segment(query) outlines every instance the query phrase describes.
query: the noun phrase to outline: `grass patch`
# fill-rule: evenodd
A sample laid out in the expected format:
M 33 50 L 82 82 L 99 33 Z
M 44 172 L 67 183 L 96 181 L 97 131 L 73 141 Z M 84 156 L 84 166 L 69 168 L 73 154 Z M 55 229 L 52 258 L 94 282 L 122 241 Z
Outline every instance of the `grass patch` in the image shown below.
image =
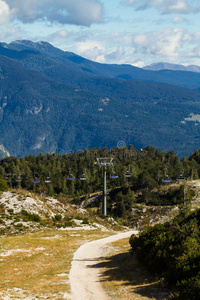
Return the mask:
M 141 266 L 135 257 L 130 254 L 129 250 L 130 248 L 129 243 L 129 239 L 123 239 L 108 245 L 105 249 L 105 256 L 101 260 L 100 266 L 101 268 L 101 278 L 103 286 L 109 295 L 114 299 L 145 300 L 149 299 L 154 300 L 161 300 L 167 299 L 168 294 L 168 290 L 163 286 L 164 284 L 159 278 L 154 277 L 141 267 Z
M 67 295 L 70 293 L 70 286 L 68 280 L 68 276 L 71 265 L 73 254 L 79 246 L 85 242 L 95 239 L 102 238 L 114 233 L 95 231 L 76 231 L 46 230 L 46 231 L 18 236 L 2 237 L 0 240 L 0 296 L 5 295 L 14 297 L 18 296 L 19 299 L 28 299 L 25 297 L 34 297 L 34 299 L 45 297 L 45 299 L 68 299 Z

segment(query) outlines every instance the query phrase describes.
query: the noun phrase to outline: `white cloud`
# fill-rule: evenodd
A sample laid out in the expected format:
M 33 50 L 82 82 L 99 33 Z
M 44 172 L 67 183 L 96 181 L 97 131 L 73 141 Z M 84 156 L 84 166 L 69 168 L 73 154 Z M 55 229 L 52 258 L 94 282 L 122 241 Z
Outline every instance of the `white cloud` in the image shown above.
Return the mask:
M 196 58 L 197 60 L 197 62 L 199 62 L 200 52 L 200 46 L 199 45 L 195 47 L 188 52 L 188 57 L 191 58 Z
M 0 26 L 5 24 L 9 22 L 11 16 L 11 12 L 9 8 L 9 7 L 5 1 L 0 0 Z
M 175 18 L 174 16 L 173 23 L 178 24 L 184 23 L 186 20 L 180 17 L 176 16 Z
M 125 0 L 121 1 L 121 4 L 127 6 L 131 6 L 135 8 L 137 10 L 144 10 L 150 8 L 155 8 L 162 13 L 169 14 L 173 13 L 179 14 L 183 14 L 196 13 L 200 11 L 200 5 L 198 1 L 194 1 L 193 5 L 191 5 L 191 1 L 189 0 Z
M 18 35 L 19 33 L 19 29 L 11 27 L 3 27 L 5 28 L 1 28 L 0 33 L 0 40 L 2 41 L 6 41 L 8 36 L 10 38 L 9 42 L 15 40 L 17 38 L 22 38 L 22 36 Z
M 181 45 L 184 34 L 183 30 L 181 29 L 169 29 L 171 28 L 160 31 L 161 32 L 156 32 L 138 35 L 133 38 L 133 44 L 137 51 L 141 51 L 142 53 L 147 54 L 158 56 L 177 57 L 178 55 L 178 50 Z
M 135 9 L 146 9 L 146 8 L 161 4 L 164 1 L 162 0 L 125 0 L 120 2 L 122 3 L 122 4 L 126 6 L 133 6 L 137 8 Z
M 188 4 L 185 0 L 169 0 L 167 1 L 163 1 L 163 2 L 158 8 L 161 12 L 166 13 L 172 13 L 187 14 L 192 12 L 193 11 L 193 7 Z
M 29 23 L 33 22 L 37 20 L 46 20 L 51 23 L 70 24 L 89 26 L 93 23 L 99 23 L 103 21 L 103 5 L 97 0 L 42 0 L 4 0 L 14 12 L 14 16 L 18 19 L 24 23 Z
M 87 39 L 88 40 L 78 43 L 77 49 L 77 53 L 82 56 L 94 61 L 103 62 L 101 63 L 105 62 L 105 59 L 104 54 L 106 53 L 106 49 L 104 45 L 100 41 Z
M 134 18 L 132 21 L 132 23 L 137 24 L 137 23 L 141 23 L 145 20 L 142 18 Z
M 106 53 L 105 54 L 105 61 L 109 63 L 126 64 L 131 64 L 136 66 L 140 66 L 141 65 L 141 61 L 135 55 L 135 49 L 121 46 L 117 46 L 119 47 L 115 47 L 115 49 Z M 142 65 L 143 67 L 143 64 Z
M 131 64 L 140 67 L 156 61 L 167 61 L 173 63 L 184 63 L 188 64 L 189 58 L 196 58 L 199 53 L 200 36 L 200 32 L 189 32 L 185 29 L 177 28 L 167 28 L 162 30 L 140 34 L 128 32 L 110 32 L 106 33 L 102 31 L 81 30 L 77 32 L 71 30 L 70 32 L 61 30 L 54 33 L 54 39 L 58 48 L 61 43 L 64 50 L 73 52 L 93 61 L 104 63 Z M 48 39 L 51 43 L 52 36 Z M 197 64 L 196 61 L 192 60 Z
M 53 39 L 58 39 L 60 40 L 68 38 L 72 35 L 71 34 L 69 31 L 63 29 L 61 30 L 60 30 L 50 35 L 50 38 Z

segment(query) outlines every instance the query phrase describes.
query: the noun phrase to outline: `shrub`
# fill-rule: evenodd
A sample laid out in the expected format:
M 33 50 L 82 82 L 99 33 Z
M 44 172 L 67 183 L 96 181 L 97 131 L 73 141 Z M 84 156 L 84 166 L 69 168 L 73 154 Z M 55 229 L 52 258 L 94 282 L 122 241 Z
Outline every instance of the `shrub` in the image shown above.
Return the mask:
M 40 220 L 40 225 L 42 226 L 46 226 L 46 220 Z
M 20 218 L 19 217 L 15 217 L 14 220 L 15 222 L 19 222 L 20 220 Z
M 177 291 L 172 295 L 170 299 L 178 299 L 180 300 L 185 299 L 196 300 L 200 299 L 200 237 L 199 239 L 200 233 L 199 223 L 200 211 L 197 211 L 186 217 L 182 214 L 175 218 L 172 224 L 167 223 L 163 225 L 159 224 L 152 227 L 149 227 L 138 236 L 131 236 L 130 241 L 132 249 L 137 255 L 139 259 L 149 270 L 162 274 L 167 280 L 169 284 L 177 287 Z
M 26 210 L 22 210 L 21 213 L 23 216 L 23 221 L 27 221 L 25 222 L 30 221 L 39 222 L 41 221 L 41 217 L 39 215 L 35 214 L 28 213 Z
M 23 224 L 21 223 L 19 223 L 14 225 L 16 226 L 14 227 L 21 228 L 23 227 Z
M 62 216 L 60 215 L 55 215 L 54 219 L 57 221 L 61 221 L 62 220 Z
M 6 180 L 1 177 L 0 178 L 0 191 L 8 191 L 9 188 L 7 183 Z
M 86 218 L 84 218 L 82 224 L 89 224 L 89 220 Z

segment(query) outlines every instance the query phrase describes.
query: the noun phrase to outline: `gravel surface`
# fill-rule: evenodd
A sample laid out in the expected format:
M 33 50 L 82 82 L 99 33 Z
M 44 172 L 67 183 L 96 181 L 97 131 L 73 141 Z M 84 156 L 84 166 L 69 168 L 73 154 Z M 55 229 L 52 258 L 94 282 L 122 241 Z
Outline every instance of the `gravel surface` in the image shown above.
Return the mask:
M 104 247 L 107 244 L 130 236 L 139 232 L 135 230 L 133 231 L 123 232 L 109 237 L 87 243 L 78 248 L 74 255 L 72 262 L 71 269 L 69 274 L 69 278 L 71 287 L 72 299 L 75 300 L 109 300 L 111 299 L 106 293 L 103 289 L 101 284 L 100 271 L 95 265 L 98 264 L 99 260 L 103 255 Z

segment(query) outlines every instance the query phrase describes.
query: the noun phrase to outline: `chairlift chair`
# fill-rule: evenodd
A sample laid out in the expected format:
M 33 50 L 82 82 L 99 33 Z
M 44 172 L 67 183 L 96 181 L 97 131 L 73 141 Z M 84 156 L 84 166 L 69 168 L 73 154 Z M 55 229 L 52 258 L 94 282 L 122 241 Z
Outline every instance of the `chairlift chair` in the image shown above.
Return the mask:
M 82 174 L 80 178 L 81 181 L 83 181 L 87 180 L 86 170 L 85 173 Z
M 48 184 L 51 183 L 50 172 L 48 177 L 46 177 L 45 182 L 46 183 Z
M 35 184 L 40 183 L 40 181 L 36 175 L 34 173 L 34 177 L 33 182 Z
M 127 178 L 130 178 L 132 175 L 130 169 L 130 164 L 129 167 L 125 174 L 123 175 Z
M 161 181 L 164 183 L 171 183 L 172 181 L 170 177 L 168 177 L 170 176 L 166 174 L 167 169 L 165 167 L 165 175 L 163 180 Z
M 20 175 L 14 180 L 17 182 L 21 182 L 22 180 Z
M 71 180 L 72 181 L 76 179 L 71 172 L 71 170 L 69 170 L 69 178 L 68 176 L 67 180 Z
M 112 174 L 110 175 L 110 179 L 118 179 L 118 175 L 114 172 L 116 171 L 112 171 Z
M 10 183 L 10 178 L 7 176 L 5 176 L 5 179 L 7 183 Z
M 179 181 L 183 181 L 187 178 L 184 177 L 184 168 L 182 168 L 182 173 L 178 176 L 177 180 Z
M 162 182 L 165 183 L 171 183 L 173 181 L 170 179 L 163 179 Z
M 38 184 L 36 183 L 40 183 L 40 180 L 36 177 L 35 179 L 34 177 L 33 183 Z

